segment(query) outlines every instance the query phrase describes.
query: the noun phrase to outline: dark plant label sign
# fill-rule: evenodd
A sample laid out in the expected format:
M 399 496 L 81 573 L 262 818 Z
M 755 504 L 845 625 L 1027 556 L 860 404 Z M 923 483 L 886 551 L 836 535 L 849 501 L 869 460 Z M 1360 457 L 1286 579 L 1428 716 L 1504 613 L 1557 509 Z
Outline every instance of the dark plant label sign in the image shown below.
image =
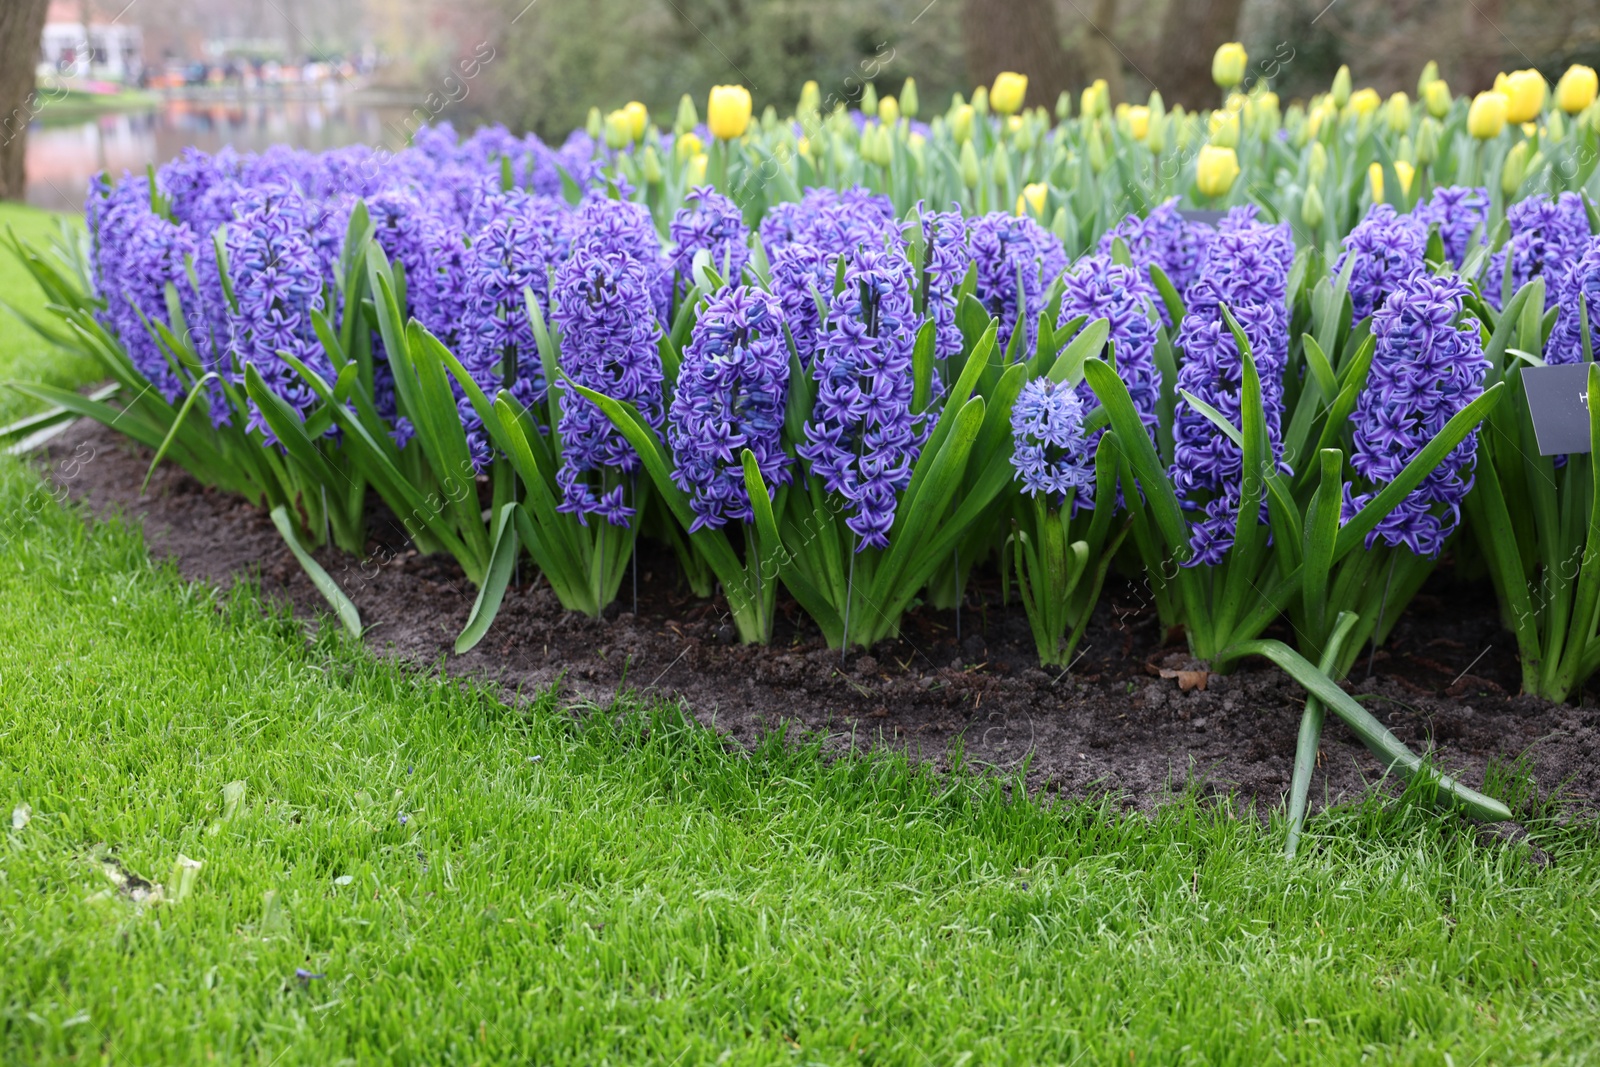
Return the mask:
M 1591 451 L 1587 387 L 1590 363 L 1577 363 L 1523 368 L 1522 379 L 1541 455 L 1587 453 Z

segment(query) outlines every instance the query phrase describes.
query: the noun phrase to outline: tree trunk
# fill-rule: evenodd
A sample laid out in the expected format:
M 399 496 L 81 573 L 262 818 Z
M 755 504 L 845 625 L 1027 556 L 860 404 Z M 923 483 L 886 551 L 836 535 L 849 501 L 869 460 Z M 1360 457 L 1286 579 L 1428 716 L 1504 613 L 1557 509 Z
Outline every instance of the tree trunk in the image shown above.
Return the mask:
M 1235 39 L 1242 0 L 1173 0 L 1169 5 L 1159 49 L 1157 69 L 1150 72 L 1167 105 L 1177 102 L 1193 109 L 1214 106 L 1219 102 L 1219 91 L 1211 78 L 1211 62 L 1217 46 Z
M 962 16 L 968 76 L 973 85 L 989 85 L 1000 71 L 1014 71 L 1028 76 L 1027 105 L 1053 108 L 1059 93 L 1076 89 L 1083 78 L 1077 64 L 1062 45 L 1052 0 L 964 0 Z
M 25 155 L 27 128 L 32 116 L 32 96 L 48 0 L 0 0 L 0 199 L 21 199 L 25 192 Z
M 1118 9 L 1118 0 L 1096 0 L 1092 19 L 1086 28 L 1084 50 L 1086 54 L 1086 81 L 1104 77 L 1107 83 L 1110 102 L 1116 103 L 1125 100 L 1123 58 L 1114 38 Z

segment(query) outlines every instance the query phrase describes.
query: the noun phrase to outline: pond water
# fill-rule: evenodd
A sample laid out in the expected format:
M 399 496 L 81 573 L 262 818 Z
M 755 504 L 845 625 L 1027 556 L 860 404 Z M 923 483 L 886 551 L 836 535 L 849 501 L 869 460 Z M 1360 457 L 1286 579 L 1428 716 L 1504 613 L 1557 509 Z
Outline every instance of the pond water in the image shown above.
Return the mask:
M 27 202 L 41 208 L 81 211 L 90 176 L 103 169 L 119 175 L 123 170 L 138 172 L 171 159 L 189 144 L 211 152 L 229 144 L 239 151 L 258 151 L 280 142 L 317 151 L 356 142 L 400 147 L 414 124 L 412 107 L 359 103 L 343 97 L 302 100 L 281 99 L 216 102 L 171 99 L 155 110 L 103 114 L 77 121 L 52 121 L 47 111 L 29 129 L 27 151 Z

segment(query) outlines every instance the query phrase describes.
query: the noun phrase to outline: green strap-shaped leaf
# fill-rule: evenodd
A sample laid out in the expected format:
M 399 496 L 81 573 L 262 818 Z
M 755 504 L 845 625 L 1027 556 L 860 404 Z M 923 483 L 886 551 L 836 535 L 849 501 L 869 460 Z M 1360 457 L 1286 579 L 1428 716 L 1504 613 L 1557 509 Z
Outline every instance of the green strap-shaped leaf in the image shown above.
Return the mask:
M 286 507 L 280 504 L 271 510 L 271 518 L 283 539 L 315 587 L 333 609 L 345 629 L 354 637 L 360 637 L 362 630 L 359 614 L 354 604 L 327 573 L 301 545 Z
M 465 626 L 455 644 L 455 652 L 459 655 L 473 648 L 485 635 L 496 617 L 513 572 L 519 545 L 514 517 L 518 505 L 514 503 L 504 504 L 496 517 L 496 527 L 491 558 Z
M 205 385 L 218 377 L 215 373 L 208 373 L 195 383 L 178 412 L 167 434 L 153 456 L 140 490 L 141 495 L 146 491 L 149 482 L 160 462 L 165 456 L 184 425 L 188 415 L 202 394 Z
M 1162 466 L 1125 384 L 1104 360 L 1092 358 L 1085 362 L 1085 378 L 1110 415 L 1112 425 L 1117 432 L 1123 454 L 1128 460 L 1157 527 L 1170 550 L 1180 562 L 1190 555 L 1188 526 L 1170 480 Z
M 1226 664 L 1249 655 L 1263 656 L 1283 670 L 1343 720 L 1382 763 L 1386 771 L 1392 771 L 1409 780 L 1417 778 L 1426 782 L 1472 817 L 1487 821 L 1504 821 L 1512 819 L 1511 811 L 1501 802 L 1477 792 L 1428 765 L 1350 696 L 1303 657 L 1279 641 L 1256 639 L 1237 643 L 1224 650 L 1217 658 L 1218 664 Z
M 1046 375 L 1053 382 L 1074 385 L 1083 380 L 1083 366 L 1087 359 L 1098 355 L 1105 349 L 1110 331 L 1109 319 L 1101 318 L 1087 324 L 1059 354 Z
M 1302 598 L 1307 635 L 1321 644 L 1326 621 L 1328 581 L 1332 567 L 1342 503 L 1343 469 L 1343 455 L 1338 449 L 1324 449 L 1319 454 L 1320 479 L 1317 491 L 1308 508 L 1304 530 L 1302 558 L 1304 567 L 1302 583 Z

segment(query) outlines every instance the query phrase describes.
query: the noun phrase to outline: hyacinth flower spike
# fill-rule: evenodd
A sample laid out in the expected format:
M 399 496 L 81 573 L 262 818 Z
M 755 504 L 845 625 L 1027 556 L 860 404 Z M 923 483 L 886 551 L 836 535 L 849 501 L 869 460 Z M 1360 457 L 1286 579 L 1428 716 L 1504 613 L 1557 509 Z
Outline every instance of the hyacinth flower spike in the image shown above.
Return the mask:
M 1256 474 L 1241 481 L 1231 541 L 1216 562 L 1195 562 L 1209 546 L 1199 543 L 1124 384 L 1105 361 L 1089 359 L 1084 374 L 1105 408 L 1126 458 L 1122 464 L 1123 492 L 1137 526 L 1146 522 L 1158 536 L 1149 540 L 1136 538 L 1147 574 L 1173 584 L 1194 654 L 1222 670 L 1246 655 L 1263 655 L 1295 678 L 1319 703 L 1343 719 L 1388 769 L 1406 778 L 1418 778 L 1475 817 L 1497 821 L 1511 817 L 1507 808 L 1429 766 L 1299 652 L 1279 641 L 1260 639 L 1259 634 L 1300 596 L 1326 595 L 1325 577 L 1458 446 L 1500 398 L 1500 386 L 1492 387 L 1452 418 L 1376 495 L 1340 526 L 1326 519 L 1343 491 L 1343 459 L 1337 450 L 1325 450 L 1319 457 L 1322 475 L 1320 522 L 1307 524 L 1268 450 L 1261 383 L 1244 329 L 1224 309 L 1224 318 L 1242 355 L 1242 426 L 1235 426 L 1219 412 L 1207 418 L 1242 451 L 1246 471 Z M 1273 544 L 1260 520 L 1263 497 L 1267 498 Z M 1149 554 L 1152 539 L 1163 545 L 1160 556 Z
M 1503 377 L 1514 398 L 1495 413 L 1483 437 L 1474 490 L 1466 499 L 1468 524 L 1487 561 L 1506 624 L 1516 636 L 1523 671 L 1523 692 L 1562 702 L 1600 671 L 1600 636 L 1595 611 L 1600 591 L 1600 494 L 1594 485 L 1600 471 L 1593 452 L 1560 456 L 1540 456 L 1518 368 L 1529 361 L 1523 353 L 1541 353 L 1546 364 L 1587 364 L 1591 367 L 1587 397 L 1592 441 L 1597 440 L 1594 356 L 1600 348 L 1600 237 L 1593 237 L 1553 288 L 1556 319 L 1546 338 L 1545 286 L 1549 278 L 1536 278 L 1514 294 L 1485 348 L 1491 364 L 1490 377 Z
M 1092 454 L 1084 427 L 1084 406 L 1073 384 L 1044 377 L 1025 384 L 1011 411 L 1014 450 L 1012 461 L 1020 494 L 1013 504 L 1014 555 L 1020 592 L 1042 666 L 1069 667 L 1116 551 L 1129 528 L 1125 519 L 1112 534 L 1119 453 L 1115 433 L 1103 431 Z

